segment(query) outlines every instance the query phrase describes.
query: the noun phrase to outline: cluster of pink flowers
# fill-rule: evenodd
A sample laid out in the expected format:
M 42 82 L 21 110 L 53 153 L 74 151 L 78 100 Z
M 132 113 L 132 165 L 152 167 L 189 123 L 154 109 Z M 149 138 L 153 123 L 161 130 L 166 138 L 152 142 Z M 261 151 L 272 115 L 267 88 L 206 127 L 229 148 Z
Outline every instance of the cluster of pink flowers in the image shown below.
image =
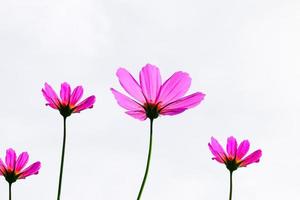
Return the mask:
M 137 200 L 141 198 L 148 174 L 152 149 L 153 121 L 161 115 L 176 115 L 195 107 L 204 99 L 205 94 L 198 92 L 185 96 L 191 85 L 191 79 L 188 73 L 180 71 L 176 72 L 169 78 L 163 82 L 161 77 L 159 68 L 149 63 L 140 70 L 138 82 L 125 68 L 119 68 L 116 74 L 122 87 L 126 91 L 127 96 L 112 88 L 111 90 L 118 104 L 127 111 L 125 113 L 136 119 L 143 121 L 149 118 L 150 122 L 150 139 L 147 163 L 145 173 L 137 198 Z M 80 101 L 83 95 L 83 86 L 76 86 L 73 91 L 70 85 L 65 82 L 61 84 L 59 97 L 53 88 L 47 83 L 45 83 L 42 93 L 47 102 L 46 105 L 58 111 L 62 115 L 63 119 L 64 132 L 59 178 L 57 199 L 60 199 L 62 183 L 66 137 L 66 119 L 73 113 L 78 113 L 88 108 L 92 108 L 96 100 L 94 95 L 88 97 L 82 101 Z M 262 150 L 257 150 L 247 156 L 250 145 L 249 140 L 244 140 L 238 145 L 236 138 L 232 136 L 227 139 L 226 153 L 215 137 L 211 137 L 211 141 L 208 145 L 210 150 L 213 155 L 213 159 L 225 165 L 230 172 L 230 194 L 229 199 L 231 199 L 232 193 L 232 172 L 236 170 L 240 167 L 245 167 L 248 165 L 259 161 L 262 155 Z M 22 152 L 18 157 L 12 148 L 6 150 L 5 163 L 0 157 L 0 173 L 9 184 L 9 199 L 11 199 L 11 185 L 19 179 L 24 179 L 31 175 L 38 174 L 42 164 L 38 161 L 26 167 L 29 157 L 28 152 Z

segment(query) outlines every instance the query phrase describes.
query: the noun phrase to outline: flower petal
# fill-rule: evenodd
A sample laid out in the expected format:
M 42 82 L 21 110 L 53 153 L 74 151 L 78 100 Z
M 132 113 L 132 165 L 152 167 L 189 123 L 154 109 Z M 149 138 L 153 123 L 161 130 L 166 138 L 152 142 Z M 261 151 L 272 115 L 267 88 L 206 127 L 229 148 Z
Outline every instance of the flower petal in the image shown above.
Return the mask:
M 186 110 L 188 109 L 186 108 L 175 108 L 173 109 L 164 109 L 158 114 L 165 115 L 169 115 L 171 116 L 179 114 L 185 111 Z
M 142 103 L 144 103 L 146 102 L 140 86 L 136 80 L 134 78 L 127 70 L 123 68 L 119 68 L 116 74 L 118 76 L 119 80 L 120 83 L 126 92 L 138 101 Z
M 138 119 L 142 121 L 146 120 L 147 118 L 145 111 L 139 110 L 141 111 L 128 111 L 125 113 L 136 119 Z
M 75 107 L 74 112 L 75 113 L 77 113 L 88 108 L 92 108 L 94 103 L 95 103 L 96 99 L 97 98 L 93 95 L 94 96 L 91 96 L 82 101 L 79 105 Z
M 81 98 L 83 94 L 83 90 L 82 86 L 77 86 L 73 91 L 70 98 L 70 106 L 73 107 L 76 105 L 76 104 Z
M 58 105 L 56 105 L 52 99 L 48 96 L 47 95 L 46 91 L 43 89 L 42 90 L 43 96 L 44 96 L 48 103 L 46 103 L 47 107 L 49 105 L 51 107 L 55 109 L 58 109 Z
M 262 155 L 262 151 L 260 150 L 256 150 L 256 151 L 247 156 L 241 163 L 240 166 L 242 167 L 246 167 L 246 166 L 255 162 L 259 162 L 260 159 Z
M 211 152 L 215 157 L 212 158 L 212 159 L 217 161 L 221 163 L 226 163 L 224 161 L 217 151 L 215 151 L 210 143 L 208 145 Z
M 10 148 L 6 150 L 6 157 L 5 161 L 7 166 L 7 170 L 9 171 L 13 171 L 15 169 L 16 159 L 16 152 L 11 148 Z
M 126 96 L 127 95 L 124 95 L 116 90 L 112 88 L 111 89 L 111 90 L 113 94 L 119 105 L 127 110 L 135 111 L 138 110 L 142 110 L 144 109 L 140 104 Z
M 218 157 L 218 159 L 223 161 L 224 163 L 227 159 L 227 158 L 226 154 L 224 150 L 217 140 L 213 137 L 211 137 L 211 142 L 209 146 L 210 146 L 210 148 L 215 152 L 211 152 L 216 156 L 216 160 Z
M 6 167 L 4 163 L 0 157 L 0 176 L 3 175 L 4 175 L 6 168 Z
M 157 96 L 159 92 L 161 85 L 161 78 L 159 68 L 156 67 L 156 66 L 149 64 L 145 65 L 140 72 L 139 79 L 140 77 L 140 83 L 142 90 L 143 93 L 147 101 L 147 103 L 156 103 Z
M 58 109 L 60 102 L 60 101 L 56 93 L 48 83 L 46 83 L 45 82 L 44 87 L 42 90 L 43 95 L 47 101 L 48 103 L 49 104 L 45 104 L 48 105 L 55 109 Z
M 187 109 L 192 108 L 198 105 L 203 100 L 205 95 L 203 93 L 197 92 L 195 93 L 190 95 L 182 98 L 174 102 L 173 102 L 166 106 L 161 109 L 160 114 L 165 115 L 173 115 L 173 113 L 178 114 L 186 110 Z
M 156 101 L 157 102 L 161 102 L 162 106 L 164 106 L 168 104 L 173 101 L 175 101 L 184 96 L 184 95 L 188 90 L 190 87 L 191 83 L 191 79 L 187 73 L 179 71 L 179 72 L 174 73 L 168 80 L 164 82 L 160 89 L 158 97 Z
M 34 163 L 25 169 L 25 170 L 20 173 L 19 179 L 23 179 L 29 176 L 34 174 L 38 174 L 40 167 L 41 169 L 41 164 L 40 162 L 36 162 Z
M 65 82 L 61 84 L 61 88 L 60 93 L 61 101 L 63 102 L 60 102 L 64 105 L 68 105 L 70 100 L 71 88 L 69 84 Z
M 249 149 L 250 145 L 250 144 L 248 140 L 243 140 L 245 141 L 242 141 L 238 147 L 236 155 L 236 159 L 238 163 L 247 153 Z
M 227 141 L 227 149 L 228 159 L 231 160 L 235 159 L 236 154 L 237 150 L 237 143 L 236 139 L 232 136 L 228 138 Z
M 28 161 L 29 157 L 28 153 L 26 152 L 22 152 L 18 157 L 16 162 L 15 171 L 17 173 L 18 173 L 24 168 Z

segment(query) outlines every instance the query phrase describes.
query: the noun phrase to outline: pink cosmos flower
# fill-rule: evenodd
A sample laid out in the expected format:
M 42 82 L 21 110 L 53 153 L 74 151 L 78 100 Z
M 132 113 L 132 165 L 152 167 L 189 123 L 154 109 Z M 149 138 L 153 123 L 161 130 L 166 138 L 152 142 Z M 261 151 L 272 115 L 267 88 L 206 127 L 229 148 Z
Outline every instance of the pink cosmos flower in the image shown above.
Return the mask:
M 48 103 L 45 105 L 48 105 L 53 108 L 59 110 L 62 116 L 67 117 L 71 115 L 73 113 L 79 113 L 79 112 L 88 108 L 92 108 L 94 103 L 96 99 L 94 95 L 90 96 L 84 100 L 79 103 L 78 103 L 80 100 L 83 94 L 83 90 L 82 86 L 77 86 L 72 92 L 70 85 L 65 82 L 61 84 L 60 97 L 61 98 L 58 97 L 56 93 L 48 83 L 45 83 L 45 87 L 41 90 L 45 98 Z
M 94 103 L 95 103 L 96 97 L 93 95 L 80 102 L 79 102 L 83 94 L 83 90 L 82 86 L 77 86 L 72 92 L 70 85 L 65 82 L 61 84 L 60 97 L 61 98 L 58 97 L 56 93 L 48 83 L 45 83 L 45 87 L 41 90 L 45 98 L 48 103 L 45 105 L 48 105 L 54 109 L 57 109 L 63 117 L 63 140 L 61 158 L 60 170 L 58 186 L 58 190 L 57 199 L 59 200 L 60 198 L 62 182 L 64 163 L 65 148 L 66 140 L 66 121 L 67 117 L 71 115 L 73 113 L 79 113 L 79 112 L 88 108 L 92 108 Z
M 29 176 L 33 175 L 38 174 L 41 164 L 39 161 L 32 164 L 26 168 L 24 169 L 28 161 L 29 157 L 28 153 L 26 152 L 22 152 L 17 158 L 16 153 L 12 148 L 6 150 L 6 154 L 5 163 L 3 162 L 1 158 L 0 159 L 0 175 L 3 175 L 8 183 L 11 184 L 15 182 L 19 179 L 24 179 Z
M 120 106 L 127 110 L 126 113 L 136 119 L 143 120 L 150 119 L 150 138 L 147 162 L 144 177 L 136 200 L 140 200 L 142 195 L 147 178 L 151 159 L 152 149 L 153 121 L 160 115 L 175 115 L 181 113 L 190 108 L 197 106 L 203 99 L 205 95 L 201 92 L 197 92 L 187 96 L 184 96 L 189 89 L 191 84 L 191 79 L 187 73 L 179 71 L 174 73 L 169 79 L 162 83 L 160 72 L 156 66 L 148 64 L 141 69 L 139 76 L 139 84 L 127 70 L 123 68 L 119 68 L 116 74 L 118 76 L 120 84 L 124 89 L 132 98 L 125 95 L 112 88 L 111 90 L 115 98 Z
M 190 108 L 197 106 L 204 98 L 205 94 L 198 92 L 192 94 L 184 97 L 184 96 L 189 89 L 191 84 L 191 78 L 187 73 L 180 71 L 174 73 L 169 79 L 162 83 L 160 72 L 156 66 L 148 64 L 141 69 L 139 76 L 139 84 L 127 70 L 123 68 L 119 68 L 116 74 L 118 76 L 120 84 L 124 89 L 132 98 L 125 95 L 112 88 L 110 88 L 120 106 L 127 110 L 126 113 L 135 118 L 140 120 L 144 120 L 148 117 L 150 119 L 154 119 L 161 115 L 175 115 L 181 113 Z
M 255 151 L 246 157 L 245 156 L 249 150 L 250 144 L 248 140 L 246 140 L 242 141 L 238 146 L 236 139 L 232 136 L 227 139 L 227 145 L 226 147 L 227 153 L 223 150 L 222 146 L 219 143 L 214 137 L 211 137 L 211 143 L 208 144 L 210 150 L 214 156 L 213 159 L 221 163 L 224 163 L 229 171 L 233 171 L 240 167 L 245 167 L 250 164 L 259 162 L 260 159 L 262 155 L 262 151 L 260 149 Z

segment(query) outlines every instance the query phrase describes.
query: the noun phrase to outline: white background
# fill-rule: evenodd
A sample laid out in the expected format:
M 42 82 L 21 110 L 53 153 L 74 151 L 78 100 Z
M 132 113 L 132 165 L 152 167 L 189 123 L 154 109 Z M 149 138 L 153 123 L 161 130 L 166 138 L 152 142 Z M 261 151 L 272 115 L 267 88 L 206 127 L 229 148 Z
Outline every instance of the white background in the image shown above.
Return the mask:
M 228 198 L 229 174 L 226 167 L 212 160 L 207 145 L 211 136 L 215 136 L 224 145 L 228 136 L 233 135 L 240 141 L 247 138 L 251 143 L 251 152 L 259 148 L 263 150 L 261 162 L 238 170 L 234 175 L 234 200 L 286 200 L 298 198 L 300 185 L 299 135 L 300 131 L 300 68 L 300 2 L 296 0 L 283 1 L 279 0 L 209 1 L 199 0 L 176 1 L 172 0 L 133 1 L 119 0 L 27 0 L 1 0 L 0 15 L 0 156 L 4 158 L 6 148 L 12 147 L 19 152 L 28 151 L 31 157 L 30 163 L 39 160 L 43 163 L 39 175 L 20 180 L 13 185 L 13 200 L 52 200 L 56 198 L 59 165 L 62 137 L 62 118 L 58 112 L 46 106 L 41 90 L 45 81 L 49 82 L 58 92 L 62 81 L 68 81 L 73 87 L 82 83 L 85 90 L 84 96 L 95 94 L 97 98 L 94 108 L 68 118 L 68 134 L 62 195 L 62 200 L 135 200 L 144 172 L 148 147 L 149 121 L 141 122 L 126 115 L 116 102 L 109 89 L 113 87 L 123 92 L 115 74 L 118 67 L 124 66 L 136 76 L 143 65 L 149 63 L 159 66 L 164 80 L 178 70 L 189 72 L 193 80 L 190 92 L 201 91 L 207 95 L 204 101 L 197 107 L 177 116 L 160 118 L 155 121 L 153 155 L 148 181 L 144 191 L 143 200 L 219 200 Z M 0 185 L 0 199 L 8 199 L 7 184 L 1 176 Z

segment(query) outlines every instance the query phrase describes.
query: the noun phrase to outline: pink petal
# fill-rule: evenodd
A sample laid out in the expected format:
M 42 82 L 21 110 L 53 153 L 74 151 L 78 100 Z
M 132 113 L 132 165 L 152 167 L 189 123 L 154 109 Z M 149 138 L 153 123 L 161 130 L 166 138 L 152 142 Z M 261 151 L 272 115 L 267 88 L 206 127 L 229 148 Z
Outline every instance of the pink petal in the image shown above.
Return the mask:
M 213 137 L 211 137 L 211 141 L 210 146 L 211 144 L 211 149 L 213 149 L 215 151 L 216 155 L 214 154 L 216 157 L 223 161 L 226 161 L 227 159 L 227 158 L 226 154 L 224 150 L 217 140 Z
M 41 169 L 41 164 L 40 162 L 36 162 L 34 163 L 28 167 L 22 172 L 20 174 L 19 179 L 23 179 L 29 176 L 34 174 L 38 174 L 40 167 Z
M 10 148 L 11 149 L 7 149 L 6 152 L 6 157 L 5 162 L 6 160 L 7 170 L 9 171 L 13 171 L 15 169 L 16 159 L 16 154 L 14 150 Z
M 119 68 L 116 74 L 118 76 L 119 80 L 120 83 L 126 92 L 138 101 L 142 103 L 144 103 L 146 102 L 140 86 L 136 80 L 133 77 L 127 70 L 123 68 Z
M 138 119 L 142 121 L 146 120 L 147 118 L 145 111 L 139 110 L 141 111 L 128 111 L 125 113 L 136 119 Z
M 28 161 L 29 157 L 28 153 L 26 152 L 21 153 L 18 157 L 17 162 L 16 160 L 15 172 L 18 173 L 24 168 Z
M 210 150 L 215 157 L 211 158 L 221 163 L 224 163 L 224 161 L 217 151 L 215 151 L 210 143 L 208 145 Z
M 53 108 L 56 109 L 58 109 L 58 105 L 56 105 L 52 99 L 48 96 L 47 95 L 46 91 L 43 89 L 42 90 L 43 96 L 44 96 L 48 103 L 45 105 L 48 105 Z
M 236 155 L 236 160 L 239 161 L 247 154 L 248 150 L 249 150 L 250 144 L 248 140 L 243 140 L 245 141 L 242 141 L 238 147 Z
M 188 109 L 186 108 L 176 108 L 174 109 L 164 109 L 159 113 L 162 115 L 169 115 L 171 116 L 179 114 L 185 111 L 186 110 Z
M 50 103 L 46 103 L 46 106 L 49 106 L 54 109 L 58 109 L 59 107 L 54 104 Z
M 0 159 L 0 175 L 4 175 L 6 167 L 1 158 Z
M 156 101 L 157 102 L 161 102 L 162 104 L 163 107 L 173 101 L 175 101 L 182 97 L 188 90 L 191 84 L 191 79 L 187 73 L 181 72 L 180 71 L 175 73 L 166 81 L 164 83 L 161 87 L 158 97 Z
M 227 147 L 228 159 L 231 160 L 235 159 L 236 154 L 237 150 L 237 143 L 236 139 L 232 136 L 228 138 L 227 141 Z
M 65 82 L 61 84 L 60 96 L 62 101 L 63 106 L 64 105 L 68 105 L 70 100 L 71 88 L 69 84 Z
M 145 65 L 140 72 L 139 79 L 140 77 L 140 86 L 141 84 L 142 91 L 147 101 L 147 103 L 155 103 L 158 94 L 161 86 L 161 78 L 159 68 L 156 67 L 156 66 L 149 64 Z
M 93 95 L 94 96 L 91 96 L 82 101 L 79 105 L 75 107 L 74 112 L 77 113 L 88 108 L 92 108 L 94 103 L 95 103 L 96 99 L 97 98 Z
M 83 90 L 82 86 L 77 86 L 73 91 L 70 98 L 70 106 L 73 107 L 76 105 L 76 104 L 81 98 L 83 94 Z
M 55 109 L 57 109 L 58 108 L 60 103 L 59 99 L 57 95 L 50 85 L 46 83 L 45 82 L 44 88 L 42 90 L 43 95 L 47 101 L 48 103 L 49 104 L 45 104 L 50 106 Z
M 160 114 L 165 115 L 169 115 L 178 114 L 186 110 L 187 109 L 192 108 L 198 105 L 203 100 L 205 95 L 202 93 L 198 92 L 182 98 L 174 102 L 173 102 L 166 106 L 161 109 Z
M 126 110 L 130 110 L 134 111 L 139 110 L 143 110 L 143 108 L 140 104 L 126 96 L 112 88 L 111 89 L 112 93 L 113 93 L 115 98 L 120 106 L 126 109 Z
M 262 151 L 260 150 L 258 150 L 252 153 L 243 160 L 240 165 L 242 167 L 246 167 L 246 166 L 255 162 L 259 162 L 260 159 L 262 155 Z

